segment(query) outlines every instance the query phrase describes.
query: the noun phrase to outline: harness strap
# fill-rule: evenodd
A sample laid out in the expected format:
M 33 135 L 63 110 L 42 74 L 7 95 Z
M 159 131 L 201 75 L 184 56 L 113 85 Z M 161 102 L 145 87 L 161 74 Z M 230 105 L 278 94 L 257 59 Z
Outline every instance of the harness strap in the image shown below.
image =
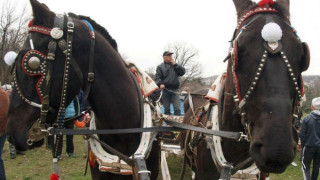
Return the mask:
M 43 75 L 44 75 L 45 83 L 44 82 L 40 83 L 41 88 L 40 93 L 41 91 L 42 103 L 41 101 L 42 104 L 40 116 L 40 120 L 41 124 L 45 124 L 46 122 L 48 112 L 50 107 L 49 104 L 50 103 L 49 92 L 51 83 L 52 69 L 53 63 L 55 59 L 55 53 L 57 45 L 56 40 L 58 39 L 53 39 L 49 42 L 48 47 L 48 54 L 45 63 L 47 71 L 45 71 Z M 50 35 L 54 38 L 58 38 L 59 36 L 59 39 L 63 37 L 63 32 L 64 16 L 62 15 L 57 14 L 54 21 L 54 28 L 50 31 Z M 58 36 L 53 35 L 54 32 L 56 32 Z
M 113 154 L 117 156 L 124 161 L 129 165 L 133 167 L 134 167 L 134 161 L 130 158 L 116 150 L 104 142 L 99 139 L 100 138 L 93 136 L 95 135 L 89 135 L 89 137 L 97 141 L 105 148 Z
M 82 20 L 88 27 L 90 32 L 91 38 L 91 44 L 90 51 L 89 64 L 88 75 L 87 79 L 86 88 L 84 94 L 84 99 L 87 99 L 91 89 L 92 83 L 94 80 L 93 64 L 94 58 L 95 40 L 95 34 L 92 26 L 88 21 L 84 20 Z
M 72 56 L 72 45 L 73 33 L 74 25 L 73 21 L 71 17 L 68 17 L 67 28 L 67 50 L 65 54 L 66 56 L 64 72 L 62 88 L 60 103 L 57 119 L 55 122 L 56 126 L 60 127 L 58 128 L 63 128 L 64 124 L 65 115 L 66 103 L 67 88 L 69 77 L 69 71 L 70 63 Z M 55 158 L 59 155 L 57 154 L 60 141 L 62 141 L 62 135 L 57 135 L 54 142 L 54 147 L 52 152 L 53 154 L 53 158 Z

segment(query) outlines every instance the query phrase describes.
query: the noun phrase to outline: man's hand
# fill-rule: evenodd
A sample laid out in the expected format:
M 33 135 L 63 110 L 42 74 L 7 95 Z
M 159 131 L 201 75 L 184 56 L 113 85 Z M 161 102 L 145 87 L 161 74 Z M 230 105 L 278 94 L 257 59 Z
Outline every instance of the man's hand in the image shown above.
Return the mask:
M 160 89 L 164 89 L 165 87 L 164 83 L 163 85 L 162 83 L 160 86 Z
M 170 62 L 173 66 L 174 65 L 176 64 L 175 60 L 171 57 Z

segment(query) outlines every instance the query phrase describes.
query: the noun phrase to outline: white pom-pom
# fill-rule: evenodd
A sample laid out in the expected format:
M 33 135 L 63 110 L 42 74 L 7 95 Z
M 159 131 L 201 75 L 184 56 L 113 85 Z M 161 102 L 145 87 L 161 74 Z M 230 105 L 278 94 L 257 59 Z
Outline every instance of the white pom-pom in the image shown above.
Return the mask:
M 4 57 L 4 60 L 6 64 L 10 66 L 14 63 L 17 56 L 17 53 L 12 51 L 9 51 L 9 53 L 8 51 Z
M 271 23 L 266 24 L 263 28 L 261 32 L 261 34 L 264 40 L 268 42 L 276 42 L 280 40 L 282 36 L 282 31 L 279 25 L 275 23 L 271 22 Z

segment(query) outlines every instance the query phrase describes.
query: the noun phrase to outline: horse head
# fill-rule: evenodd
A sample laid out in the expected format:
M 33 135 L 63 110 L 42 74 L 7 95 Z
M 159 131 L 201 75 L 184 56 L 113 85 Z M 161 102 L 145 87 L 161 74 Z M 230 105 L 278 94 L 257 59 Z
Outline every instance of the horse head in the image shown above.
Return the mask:
M 301 73 L 307 69 L 309 64 L 309 57 L 307 45 L 301 42 L 294 29 L 291 27 L 289 17 L 289 0 L 269 1 L 261 1 L 259 5 L 249 0 L 234 0 L 238 17 L 238 24 L 233 37 L 233 45 L 231 51 L 232 57 L 228 65 L 228 76 L 227 83 L 231 89 L 226 90 L 237 95 L 234 97 L 225 98 L 225 102 L 233 98 L 236 105 L 231 111 L 238 112 L 236 116 L 237 120 L 242 123 L 248 133 L 250 141 L 250 154 L 261 171 L 277 173 L 283 172 L 288 165 L 292 162 L 296 154 L 297 136 L 295 131 L 292 127 L 295 111 L 303 92 L 303 83 Z M 225 117 L 222 121 L 226 123 L 230 117 Z
M 84 90 L 91 86 L 89 82 L 94 76 L 92 70 L 95 62 L 89 62 L 91 58 L 93 59 L 97 57 L 110 64 L 118 64 L 124 66 L 120 56 L 117 51 L 117 44 L 111 37 L 106 30 L 87 17 L 72 14 L 66 15 L 59 15 L 50 11 L 46 5 L 42 4 L 35 0 L 30 0 L 33 12 L 33 19 L 29 24 L 29 35 L 20 51 L 15 59 L 14 76 L 15 84 L 11 96 L 11 100 L 8 117 L 8 140 L 15 145 L 18 150 L 26 150 L 43 144 L 43 136 L 40 135 L 35 137 L 34 131 L 38 131 L 54 124 L 58 127 L 62 127 L 63 121 L 58 122 L 57 119 L 64 119 L 64 109 L 79 92 L 81 88 Z M 95 42 L 96 48 L 104 44 L 104 48 L 99 48 L 100 53 L 94 53 L 96 49 L 91 47 Z M 98 33 L 94 34 L 92 26 L 96 28 Z M 108 57 L 103 57 L 102 52 L 108 54 Z M 90 97 L 91 91 L 88 100 L 97 101 Z M 101 81 L 97 77 L 95 81 Z M 112 58 L 113 62 L 109 62 Z M 96 57 L 92 56 L 93 53 Z

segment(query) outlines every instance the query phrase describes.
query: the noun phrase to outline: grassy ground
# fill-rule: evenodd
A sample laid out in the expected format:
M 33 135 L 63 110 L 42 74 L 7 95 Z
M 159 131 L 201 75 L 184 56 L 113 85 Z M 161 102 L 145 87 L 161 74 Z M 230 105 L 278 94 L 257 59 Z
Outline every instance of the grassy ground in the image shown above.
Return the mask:
M 4 148 L 3 159 L 5 164 L 7 179 L 10 180 L 44 180 L 49 179 L 51 172 L 51 151 L 47 150 L 45 146 L 29 151 L 27 151 L 25 155 L 19 155 L 14 159 L 10 159 L 9 154 L 8 143 L 6 143 Z M 62 176 L 63 180 L 87 180 L 91 179 L 89 169 L 87 176 L 83 176 L 86 160 L 83 156 L 85 155 L 85 150 L 84 141 L 81 136 L 75 136 L 75 152 L 77 156 L 76 158 L 70 158 L 66 156 L 65 151 L 59 164 L 62 169 Z M 275 180 L 299 180 L 303 179 L 302 174 L 301 167 L 301 163 L 299 162 L 297 157 L 294 161 L 299 165 L 296 167 L 290 165 L 284 173 L 280 174 L 272 174 L 270 179 Z M 178 156 L 170 155 L 168 159 L 167 159 L 172 180 L 175 180 L 179 178 L 182 162 L 182 158 Z M 190 170 L 188 170 L 186 177 L 190 177 Z M 161 177 L 157 178 L 160 180 Z

